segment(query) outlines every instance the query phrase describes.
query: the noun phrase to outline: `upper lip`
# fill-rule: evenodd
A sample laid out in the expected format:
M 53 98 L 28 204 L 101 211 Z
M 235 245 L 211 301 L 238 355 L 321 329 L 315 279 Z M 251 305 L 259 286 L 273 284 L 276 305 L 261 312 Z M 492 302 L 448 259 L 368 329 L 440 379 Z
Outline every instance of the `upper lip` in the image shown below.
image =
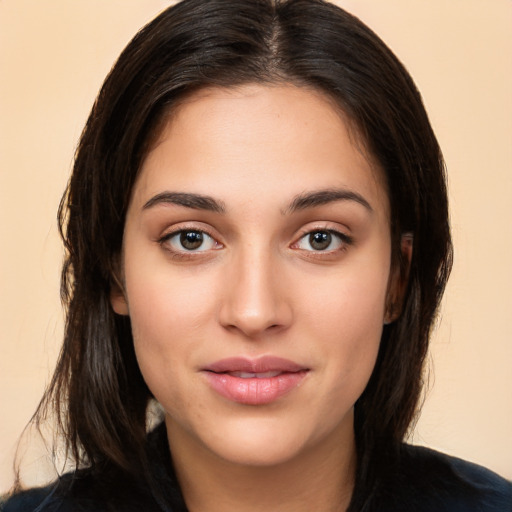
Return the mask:
M 234 357 L 219 360 L 206 366 L 203 370 L 218 373 L 239 371 L 253 373 L 263 373 L 271 371 L 288 372 L 296 372 L 308 370 L 306 367 L 287 359 L 275 356 L 263 356 L 258 358 Z

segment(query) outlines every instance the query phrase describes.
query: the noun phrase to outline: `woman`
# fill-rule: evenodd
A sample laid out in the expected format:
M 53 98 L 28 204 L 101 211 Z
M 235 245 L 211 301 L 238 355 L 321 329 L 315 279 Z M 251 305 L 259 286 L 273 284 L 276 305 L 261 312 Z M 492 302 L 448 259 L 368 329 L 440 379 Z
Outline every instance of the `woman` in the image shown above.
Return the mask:
M 429 333 L 452 262 L 442 155 L 412 79 L 385 45 L 357 19 L 329 4 L 313 0 L 269 1 L 186 0 L 160 14 L 126 48 L 104 84 L 82 135 L 68 192 L 61 205 L 61 225 L 68 256 L 64 267 L 62 290 L 68 309 L 64 347 L 52 382 L 38 413 L 54 405 L 76 469 L 48 488 L 17 494 L 3 510 L 328 510 L 508 510 L 512 501 L 511 485 L 484 469 L 402 442 L 416 411 Z M 148 407 L 157 399 L 165 420 L 147 435 Z

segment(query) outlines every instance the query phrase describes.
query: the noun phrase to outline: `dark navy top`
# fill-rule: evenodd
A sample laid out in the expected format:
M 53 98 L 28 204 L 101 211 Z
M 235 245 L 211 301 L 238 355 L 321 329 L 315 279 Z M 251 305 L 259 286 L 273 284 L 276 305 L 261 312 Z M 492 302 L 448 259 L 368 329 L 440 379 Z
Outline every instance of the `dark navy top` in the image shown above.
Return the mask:
M 422 447 L 403 445 L 402 456 L 396 469 L 386 476 L 385 483 L 365 507 L 363 512 L 512 512 L 512 483 L 481 466 Z M 1 512 L 186 512 L 186 508 L 173 475 L 164 424 L 149 435 L 148 448 L 154 472 L 155 482 L 160 491 L 156 493 L 136 481 L 115 479 L 111 487 L 103 479 L 100 485 L 94 477 L 86 471 L 65 475 L 54 485 L 28 490 L 11 497 L 0 506 Z

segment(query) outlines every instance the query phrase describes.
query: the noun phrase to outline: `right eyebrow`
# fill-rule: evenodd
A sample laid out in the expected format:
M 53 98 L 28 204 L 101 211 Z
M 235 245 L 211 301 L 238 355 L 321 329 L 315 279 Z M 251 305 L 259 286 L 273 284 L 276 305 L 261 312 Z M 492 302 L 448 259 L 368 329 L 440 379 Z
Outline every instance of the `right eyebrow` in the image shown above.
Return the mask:
M 146 210 L 160 204 L 172 204 L 188 208 L 202 210 L 210 211 L 218 213 L 225 213 L 225 207 L 223 203 L 209 196 L 199 194 L 165 191 L 154 196 L 143 205 L 142 209 Z

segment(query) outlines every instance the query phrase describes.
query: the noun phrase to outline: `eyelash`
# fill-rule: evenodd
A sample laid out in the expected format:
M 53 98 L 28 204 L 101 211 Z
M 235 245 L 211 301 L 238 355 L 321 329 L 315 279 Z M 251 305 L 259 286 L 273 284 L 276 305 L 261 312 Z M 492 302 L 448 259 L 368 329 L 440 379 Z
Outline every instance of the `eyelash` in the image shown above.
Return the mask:
M 210 233 L 204 229 L 182 227 L 162 236 L 157 242 L 176 259 L 188 259 L 193 258 L 202 253 L 206 253 L 212 250 L 218 250 L 224 247 L 222 244 L 216 241 L 215 237 Z M 346 234 L 336 230 L 327 228 L 316 228 L 314 229 L 305 229 L 290 247 L 301 251 L 305 253 L 310 253 L 309 257 L 319 258 L 345 251 L 347 247 L 353 244 L 353 238 Z M 202 236 L 206 235 L 215 246 L 210 248 L 200 250 L 181 248 L 182 249 L 173 248 L 170 244 L 171 239 L 187 233 L 194 233 Z M 334 238 L 338 240 L 339 246 L 333 249 L 306 249 L 299 247 L 299 244 L 308 237 L 311 237 L 317 234 L 326 234 Z M 328 241 L 330 246 L 334 242 L 332 238 Z M 204 238 L 198 248 L 199 249 L 204 243 Z
M 196 257 L 197 254 L 207 252 L 210 250 L 216 250 L 220 249 L 224 246 L 217 241 L 213 235 L 203 228 L 181 227 L 180 229 L 176 229 L 169 233 L 167 233 L 156 241 L 176 259 L 184 259 Z M 201 235 L 203 238 L 200 248 L 204 243 L 204 234 L 217 246 L 209 249 L 197 250 L 188 250 L 185 248 L 177 249 L 172 247 L 170 243 L 173 238 L 180 236 L 187 233 L 195 233 Z
M 338 230 L 322 227 L 323 228 L 306 229 L 301 233 L 296 242 L 293 243 L 291 247 L 309 253 L 309 257 L 321 258 L 330 255 L 334 255 L 337 253 L 347 250 L 348 246 L 352 245 L 354 242 L 353 238 L 345 233 L 338 231 Z M 316 234 L 326 234 L 337 239 L 339 246 L 333 249 L 319 249 L 317 250 L 313 249 L 309 250 L 300 248 L 298 245 L 309 237 L 311 243 L 311 237 Z M 329 245 L 334 241 L 331 238 Z

